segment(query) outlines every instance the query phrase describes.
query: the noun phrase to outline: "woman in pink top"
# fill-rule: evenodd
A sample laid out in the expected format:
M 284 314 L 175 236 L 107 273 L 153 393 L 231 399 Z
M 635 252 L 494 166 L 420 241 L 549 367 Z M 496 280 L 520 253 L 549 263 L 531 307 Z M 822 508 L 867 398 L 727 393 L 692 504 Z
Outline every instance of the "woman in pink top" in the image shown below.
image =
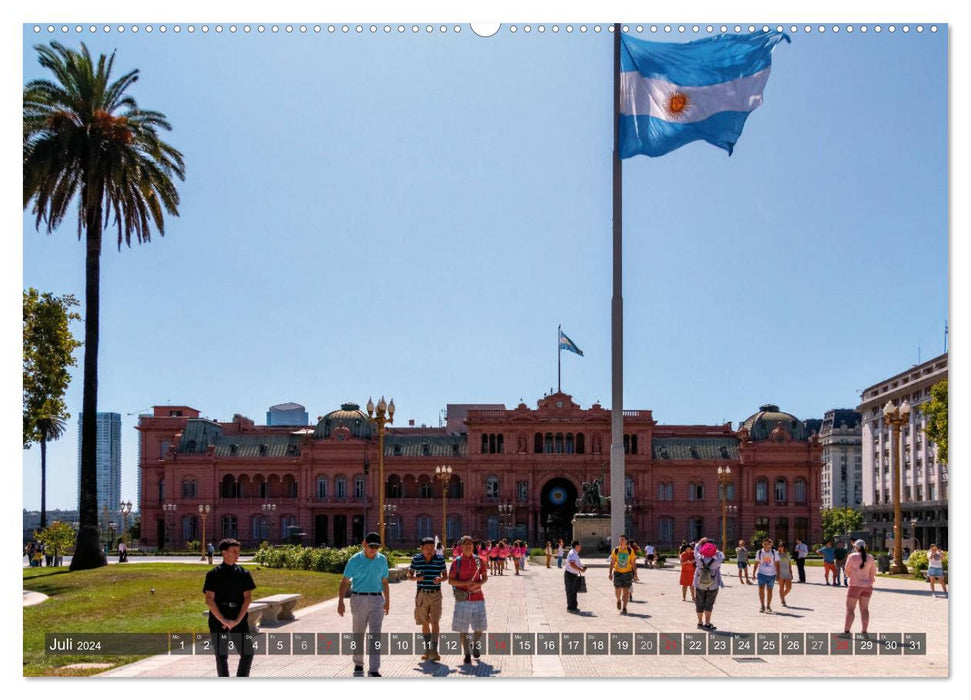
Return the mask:
M 868 608 L 873 589 L 876 573 L 876 567 L 874 557 L 866 553 L 866 543 L 861 539 L 854 543 L 856 551 L 847 558 L 845 565 L 845 574 L 849 582 L 846 601 L 846 614 L 844 628 L 844 633 L 849 634 L 855 618 L 855 609 L 858 602 L 859 604 L 863 635 L 867 633 L 869 618 Z
M 509 547 L 505 540 L 500 540 L 499 565 L 499 574 L 504 576 L 504 570 L 506 566 L 509 555 Z
M 491 546 L 489 558 L 490 566 L 490 573 L 493 575 L 499 575 L 500 571 L 499 569 L 500 561 L 500 547 L 498 541 Z

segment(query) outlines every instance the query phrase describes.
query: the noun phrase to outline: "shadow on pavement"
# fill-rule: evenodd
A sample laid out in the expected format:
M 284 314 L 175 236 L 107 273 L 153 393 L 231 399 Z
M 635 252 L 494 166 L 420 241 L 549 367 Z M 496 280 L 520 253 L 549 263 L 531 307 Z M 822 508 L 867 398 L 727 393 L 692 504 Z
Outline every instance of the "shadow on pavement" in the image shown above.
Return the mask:
M 480 660 L 471 664 L 464 664 L 453 670 L 457 673 L 466 676 L 485 677 L 497 676 L 502 672 L 491 665 Z

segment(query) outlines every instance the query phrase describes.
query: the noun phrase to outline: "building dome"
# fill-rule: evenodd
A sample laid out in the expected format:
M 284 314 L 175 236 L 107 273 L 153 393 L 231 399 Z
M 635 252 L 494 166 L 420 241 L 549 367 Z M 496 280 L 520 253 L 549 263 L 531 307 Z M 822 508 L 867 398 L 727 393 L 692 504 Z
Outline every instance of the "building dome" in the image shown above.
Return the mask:
M 328 413 L 319 420 L 313 435 L 314 439 L 328 438 L 334 429 L 342 425 L 350 431 L 352 437 L 367 439 L 371 438 L 373 431 L 372 425 L 366 413 L 364 413 L 356 403 L 349 402 L 341 405 L 340 409 Z
M 793 440 L 808 440 L 809 434 L 804 423 L 791 414 L 781 411 L 777 405 L 768 404 L 760 406 L 759 411 L 742 422 L 740 428 L 748 429 L 751 441 L 767 440 L 777 425 L 781 424 L 782 428 L 790 435 Z

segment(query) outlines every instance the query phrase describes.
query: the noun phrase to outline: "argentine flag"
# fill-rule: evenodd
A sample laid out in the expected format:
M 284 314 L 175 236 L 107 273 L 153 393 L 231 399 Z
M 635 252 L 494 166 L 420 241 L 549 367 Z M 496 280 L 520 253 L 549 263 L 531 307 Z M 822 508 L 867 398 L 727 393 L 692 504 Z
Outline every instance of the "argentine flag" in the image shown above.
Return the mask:
M 566 334 L 559 330 L 559 349 L 563 350 L 564 349 L 577 354 L 582 357 L 584 353 L 576 345 Z
M 783 32 L 770 31 L 747 34 L 723 34 L 688 43 L 667 43 L 638 40 L 622 34 L 620 88 L 620 158 L 625 159 L 637 155 L 660 156 L 695 140 L 704 140 L 731 153 L 749 113 L 762 104 L 762 94 L 770 73 L 772 48 L 782 40 L 791 41 Z

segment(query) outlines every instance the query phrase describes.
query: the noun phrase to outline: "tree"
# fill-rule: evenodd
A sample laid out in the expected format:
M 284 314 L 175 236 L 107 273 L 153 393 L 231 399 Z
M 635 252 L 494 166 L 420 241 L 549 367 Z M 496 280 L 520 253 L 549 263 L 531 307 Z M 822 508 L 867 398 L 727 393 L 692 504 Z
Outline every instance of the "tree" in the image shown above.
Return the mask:
M 831 540 L 842 539 L 847 533 L 861 530 L 863 523 L 862 513 L 850 507 L 841 507 L 825 509 L 822 514 L 823 536 L 824 540 Z
M 56 565 L 62 555 L 69 550 L 75 539 L 75 531 L 69 524 L 59 521 L 55 521 L 47 528 L 34 533 L 36 539 L 44 545 L 45 551 L 51 554 Z
M 36 289 L 31 288 L 23 292 L 23 445 L 26 450 L 35 442 L 39 442 L 41 450 L 41 503 L 40 526 L 46 528 L 46 443 L 61 438 L 69 415 L 64 402 L 64 395 L 70 381 L 69 367 L 77 365 L 73 352 L 81 343 L 75 339 L 70 330 L 70 320 L 80 320 L 80 316 L 71 310 L 79 304 L 73 295 L 56 297 L 49 293 L 40 294 Z
M 137 68 L 112 81 L 111 76 L 115 55 L 98 57 L 96 64 L 83 42 L 79 52 L 54 42 L 36 46 L 39 64 L 53 74 L 53 80 L 39 79 L 26 83 L 23 95 L 23 208 L 31 204 L 38 231 L 42 223 L 50 235 L 77 206 L 78 238 L 85 240 L 85 321 L 79 505 L 80 527 L 71 570 L 94 568 L 107 564 L 98 542 L 96 439 L 100 289 L 100 261 L 103 228 L 115 224 L 119 251 L 123 240 L 130 248 L 133 234 L 138 243 L 149 242 L 153 225 L 164 236 L 164 214 L 178 216 L 179 196 L 171 176 L 184 180 L 184 162 L 182 154 L 159 138 L 159 130 L 172 130 L 163 113 L 140 109 L 128 91 L 139 78 Z
M 931 387 L 931 400 L 920 407 L 921 412 L 928 418 L 924 432 L 928 439 L 936 444 L 938 461 L 944 464 L 948 464 L 948 380 L 945 379 Z

